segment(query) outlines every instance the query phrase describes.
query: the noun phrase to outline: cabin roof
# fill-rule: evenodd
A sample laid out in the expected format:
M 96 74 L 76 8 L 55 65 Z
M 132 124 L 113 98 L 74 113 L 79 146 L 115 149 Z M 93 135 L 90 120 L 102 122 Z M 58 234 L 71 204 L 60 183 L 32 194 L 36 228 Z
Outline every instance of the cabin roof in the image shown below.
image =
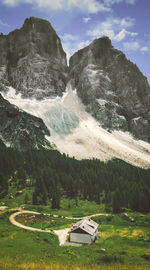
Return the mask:
M 97 229 L 99 225 L 100 224 L 98 224 L 92 220 L 87 218 L 85 218 L 74 224 L 73 225 L 69 232 L 72 233 L 70 232 L 75 232 L 76 230 L 80 228 L 82 230 L 91 235 L 93 235 Z

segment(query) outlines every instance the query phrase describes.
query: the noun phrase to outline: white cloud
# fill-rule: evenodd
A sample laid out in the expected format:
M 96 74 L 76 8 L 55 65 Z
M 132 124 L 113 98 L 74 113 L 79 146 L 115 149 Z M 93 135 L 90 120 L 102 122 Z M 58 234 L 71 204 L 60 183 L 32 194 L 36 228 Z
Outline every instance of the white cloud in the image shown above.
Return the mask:
M 105 5 L 107 6 L 111 6 L 115 4 L 118 4 L 124 2 L 128 4 L 135 4 L 136 0 L 103 0 Z
M 5 4 L 9 6 L 14 6 L 20 4 L 26 3 L 34 5 L 35 7 L 53 10 L 71 10 L 74 8 L 76 8 L 80 10 L 85 13 L 97 13 L 101 11 L 102 12 L 107 12 L 111 10 L 109 7 L 107 7 L 98 0 L 81 0 L 83 1 L 77 0 L 2 0 L 4 4 Z
M 123 1 L 124 0 L 104 0 L 104 4 L 108 6 L 113 6 L 111 5 L 117 4 Z
M 88 23 L 91 19 L 91 17 L 85 17 L 84 19 L 83 17 L 83 22 Z
M 78 49 L 81 49 L 89 45 L 90 44 L 90 40 L 85 41 L 81 42 L 78 44 Z
M 3 3 L 9 6 L 14 6 L 20 3 L 22 1 L 18 0 L 2 0 Z
M 94 38 L 99 38 L 101 36 L 107 36 L 112 39 L 114 39 L 115 33 L 114 35 L 114 30 L 110 29 L 105 28 L 107 29 L 100 29 L 96 28 L 98 29 L 91 30 L 90 29 L 87 33 L 88 36 L 92 36 Z
M 121 26 L 122 27 L 127 28 L 131 27 L 135 25 L 135 19 L 134 18 L 126 17 L 128 18 L 123 18 L 119 21 L 118 22 Z
M 146 46 L 143 47 L 142 46 L 140 50 L 144 52 L 149 51 L 149 48 Z
M 0 27 L 3 26 L 1 27 L 9 26 L 6 22 L 5 24 L 0 18 Z
M 106 12 L 110 11 L 110 8 L 104 6 L 100 1 L 96 0 L 68 0 L 68 1 L 66 0 L 65 2 L 67 1 L 70 8 L 75 7 L 76 7 L 82 10 L 83 11 L 87 11 L 89 13 L 98 13 L 99 11 Z
M 126 50 L 131 51 L 129 50 L 135 51 L 140 50 L 140 43 L 137 41 L 134 41 L 130 42 L 124 42 L 123 45 Z
M 126 4 L 127 3 L 132 5 L 136 3 L 136 0 L 126 0 Z
M 139 43 L 141 42 L 136 41 L 133 41 L 129 42 L 124 42 L 123 44 L 124 48 L 128 51 L 140 51 L 144 52 L 149 51 L 149 48 L 147 46 L 143 46 Z
M 69 64 L 69 59 L 73 53 L 77 50 L 77 47 L 80 41 L 79 38 L 79 36 L 74 35 L 66 33 L 60 36 L 61 38 L 63 48 L 66 53 L 67 57 L 67 61 Z
M 80 49 L 84 48 L 84 47 L 88 46 L 91 41 L 90 40 L 82 41 L 80 40 L 79 36 L 75 36 L 70 34 L 66 34 L 66 32 L 62 37 L 61 35 L 63 49 L 64 49 L 67 55 L 67 61 L 69 64 L 69 59 L 74 53 Z
M 135 32 L 130 32 L 124 29 L 122 29 L 115 37 L 114 35 L 114 40 L 118 42 L 126 38 L 127 35 L 132 36 L 130 37 L 136 36 L 139 34 Z
M 128 36 L 132 36 L 131 37 L 138 35 L 138 33 L 128 31 L 127 29 L 131 27 L 135 24 L 135 19 L 128 17 L 124 18 L 107 18 L 106 21 L 100 22 L 102 23 L 97 23 L 97 24 L 94 29 L 88 31 L 86 35 L 91 36 L 95 38 L 99 38 L 99 37 L 104 35 L 117 42 L 118 42 L 124 39 Z
M 25 3 L 34 5 L 39 8 L 47 8 L 55 10 L 60 9 L 63 7 L 63 3 L 67 1 L 61 0 L 54 0 L 56 1 L 48 0 L 43 0 L 45 1 L 41 0 L 2 0 L 4 4 L 5 4 L 9 6 L 18 6 L 16 5 Z
M 70 34 L 65 33 L 64 35 L 61 35 L 61 39 L 65 42 L 78 40 L 80 38 L 78 36 Z

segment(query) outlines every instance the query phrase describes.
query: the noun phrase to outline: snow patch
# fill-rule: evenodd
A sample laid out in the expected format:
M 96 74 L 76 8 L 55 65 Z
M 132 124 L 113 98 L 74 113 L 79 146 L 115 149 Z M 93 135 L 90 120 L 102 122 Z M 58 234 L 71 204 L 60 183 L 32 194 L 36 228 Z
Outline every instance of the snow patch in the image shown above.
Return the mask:
M 98 102 L 100 106 L 105 106 L 106 102 L 107 103 L 109 102 L 104 99 L 97 99 Z
M 0 139 L 4 144 L 5 145 L 8 147 L 10 147 L 10 143 L 8 142 L 0 135 Z
M 61 153 L 65 153 L 78 159 L 86 159 L 97 158 L 101 160 L 109 160 L 115 157 L 140 167 L 146 168 L 150 167 L 150 144 L 134 139 L 130 134 L 119 131 L 115 131 L 111 133 L 100 127 L 99 123 L 89 114 L 85 110 L 84 106 L 77 95 L 76 90 L 73 91 L 68 85 L 63 97 L 58 97 L 51 99 L 40 100 L 30 99 L 24 99 L 20 96 L 16 94 L 14 89 L 10 88 L 8 94 L 3 94 L 9 101 L 24 110 L 38 117 L 42 118 L 45 123 L 50 130 L 51 136 L 47 138 L 51 143 L 53 143 Z M 99 98 L 99 102 L 105 104 L 105 100 Z

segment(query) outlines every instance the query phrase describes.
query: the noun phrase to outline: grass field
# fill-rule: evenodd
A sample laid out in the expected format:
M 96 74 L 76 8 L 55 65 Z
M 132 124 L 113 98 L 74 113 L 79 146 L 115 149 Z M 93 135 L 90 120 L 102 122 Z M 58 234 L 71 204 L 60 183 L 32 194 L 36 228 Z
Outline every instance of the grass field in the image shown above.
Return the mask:
M 95 270 L 115 269 L 118 270 L 138 270 L 150 269 L 150 233 L 149 229 L 150 221 L 150 214 L 142 215 L 139 213 L 128 213 L 135 220 L 132 221 L 122 213 L 118 215 L 103 216 L 92 218 L 100 224 L 99 229 L 101 236 L 97 242 L 90 246 L 72 247 L 74 246 L 59 246 L 58 239 L 56 235 L 48 233 L 30 232 L 16 227 L 11 224 L 8 219 L 11 213 L 7 209 L 4 213 L 0 215 L 0 269 L 25 270 L 29 269 L 32 270 L 41 270 L 45 269 L 49 270 L 53 269 L 58 270 Z M 51 214 L 56 214 L 60 215 L 53 220 L 56 222 L 48 223 L 50 221 L 41 219 L 36 222 L 34 221 L 32 226 L 37 227 L 49 226 L 55 229 L 64 227 L 69 225 L 71 221 L 61 217 L 66 213 L 67 216 L 78 216 L 83 214 L 87 215 L 100 212 L 99 206 L 94 203 L 84 202 L 78 202 L 79 206 L 75 206 L 75 202 L 71 202 L 72 206 L 68 209 L 68 202 L 64 200 L 61 204 L 62 208 L 58 211 L 52 211 L 49 207 L 25 205 L 25 208 L 29 210 L 34 210 Z M 52 217 L 48 217 L 51 219 L 52 222 Z
M 56 216 L 50 215 L 51 216 L 41 215 L 40 215 L 22 214 L 16 217 L 16 221 L 17 221 L 22 224 L 28 226 L 44 230 L 46 229 L 51 230 L 57 230 L 71 227 L 72 223 L 79 221 L 77 220 L 66 219 L 63 217 Z

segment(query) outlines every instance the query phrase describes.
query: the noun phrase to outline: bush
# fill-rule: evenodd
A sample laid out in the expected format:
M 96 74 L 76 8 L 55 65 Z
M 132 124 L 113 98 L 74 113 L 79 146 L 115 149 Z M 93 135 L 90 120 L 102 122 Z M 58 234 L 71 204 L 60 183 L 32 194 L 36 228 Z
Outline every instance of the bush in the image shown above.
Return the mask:
M 149 260 L 150 262 L 150 255 L 145 254 L 140 257 L 144 258 L 145 260 Z
M 112 264 L 110 263 L 118 263 L 116 262 L 123 263 L 124 262 L 123 258 L 121 256 L 117 257 L 119 256 L 108 255 L 103 256 L 101 259 L 104 263 Z

